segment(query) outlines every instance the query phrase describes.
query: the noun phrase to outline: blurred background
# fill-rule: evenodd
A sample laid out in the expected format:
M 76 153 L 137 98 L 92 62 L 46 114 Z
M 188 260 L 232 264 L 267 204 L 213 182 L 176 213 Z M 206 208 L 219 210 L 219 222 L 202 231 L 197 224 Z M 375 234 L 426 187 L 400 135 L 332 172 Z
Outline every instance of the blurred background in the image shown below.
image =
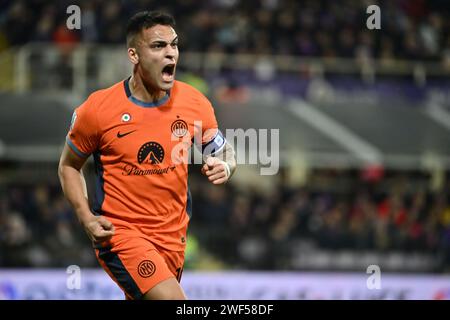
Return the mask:
M 131 72 L 124 45 L 126 21 L 137 11 L 160 9 L 175 15 L 180 42 L 180 56 L 177 78 L 198 88 L 212 101 L 221 129 L 279 129 L 280 169 L 276 175 L 260 176 L 261 164 L 241 165 L 230 183 L 214 188 L 201 176 L 199 167 L 191 166 L 189 183 L 193 198 L 193 217 L 190 225 L 184 278 L 182 282 L 191 298 L 245 298 L 306 299 L 333 298 L 450 299 L 450 3 L 444 0 L 340 1 L 239 0 L 89 1 L 2 0 L 0 9 L 0 298 L 114 298 L 98 291 L 92 296 L 64 293 L 65 269 L 72 264 L 93 273 L 90 290 L 110 284 L 99 267 L 87 237 L 62 193 L 57 176 L 57 165 L 73 111 L 92 91 L 109 86 L 127 77 Z M 367 266 L 378 265 L 387 278 L 382 292 L 366 289 Z M 366 26 L 368 6 L 374 4 L 381 8 L 381 29 L 369 30 Z M 67 7 L 74 4 L 81 8 L 81 29 L 67 29 Z M 85 169 L 91 191 L 93 167 L 89 162 Z M 52 289 L 51 277 L 58 279 L 58 295 Z M 249 145 L 237 152 L 244 152 L 257 147 Z M 40 285 L 37 295 L 27 294 Z

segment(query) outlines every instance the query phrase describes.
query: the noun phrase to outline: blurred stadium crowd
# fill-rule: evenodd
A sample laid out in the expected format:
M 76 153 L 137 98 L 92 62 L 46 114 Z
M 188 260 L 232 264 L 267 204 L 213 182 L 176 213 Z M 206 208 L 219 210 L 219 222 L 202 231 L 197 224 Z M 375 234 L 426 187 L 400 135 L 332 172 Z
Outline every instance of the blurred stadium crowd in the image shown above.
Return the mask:
M 292 270 L 296 246 L 309 243 L 314 247 L 334 251 L 345 250 L 383 252 L 389 251 L 435 253 L 442 256 L 442 266 L 448 265 L 450 257 L 450 203 L 448 197 L 448 190 L 434 193 L 429 187 L 430 180 L 425 173 L 395 172 L 373 179 L 358 170 L 337 170 L 331 169 L 311 172 L 306 185 L 302 187 L 291 187 L 281 178 L 275 190 L 266 195 L 256 192 L 241 193 L 231 189 L 227 192 L 204 186 L 205 192 L 197 193 L 196 218 L 206 225 L 215 226 L 217 221 L 228 226 L 230 233 L 223 239 L 223 243 L 210 244 L 212 252 L 217 252 L 222 248 L 229 248 L 228 261 L 244 261 L 244 268 Z
M 74 1 L 20 0 L 5 0 L 0 3 L 0 47 L 23 45 L 28 42 L 51 42 L 69 44 L 84 43 L 123 44 L 126 21 L 134 13 L 140 10 L 157 9 L 167 10 L 176 16 L 181 49 L 185 51 L 243 53 L 300 55 L 330 58 L 335 57 L 379 58 L 387 60 L 400 59 L 446 61 L 450 60 L 450 8 L 445 0 L 358 1 L 354 0 L 332 1 L 300 0 L 252 0 L 248 1 L 222 0 L 197 1 L 193 0 L 168 0 L 163 2 L 150 0 L 113 1 L 99 0 Z M 366 7 L 375 3 L 381 7 L 382 27 L 383 32 L 374 32 L 364 27 L 367 18 Z M 66 8 L 73 4 L 79 4 L 82 13 L 81 30 L 69 31 L 66 26 L 67 15 Z
M 190 235 L 227 268 L 248 268 L 270 270 L 294 270 L 292 248 L 295 243 L 309 243 L 318 248 L 333 250 L 346 250 L 388 252 L 392 251 L 433 253 L 439 255 L 441 260 L 441 269 L 433 271 L 444 271 L 450 264 L 450 206 L 448 186 L 443 191 L 435 192 L 430 187 L 430 177 L 422 173 L 389 173 L 374 180 L 368 179 L 357 170 L 329 170 L 313 171 L 304 187 L 290 187 L 282 175 L 274 192 L 266 193 L 250 189 L 244 191 L 230 184 L 223 188 L 210 188 L 205 178 L 194 172 L 190 180 L 191 191 L 193 196 L 193 221 Z M 63 267 L 74 263 L 86 266 L 96 266 L 95 258 L 89 247 L 87 238 L 68 204 L 62 196 L 58 185 L 32 184 L 32 185 L 8 185 L 0 202 L 0 265 L 4 267 Z

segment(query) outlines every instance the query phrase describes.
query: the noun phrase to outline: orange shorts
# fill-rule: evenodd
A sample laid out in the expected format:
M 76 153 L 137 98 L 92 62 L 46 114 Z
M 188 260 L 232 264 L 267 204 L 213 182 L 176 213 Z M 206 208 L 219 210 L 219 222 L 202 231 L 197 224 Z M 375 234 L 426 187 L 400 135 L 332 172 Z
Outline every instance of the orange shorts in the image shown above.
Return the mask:
M 173 277 L 180 281 L 183 269 L 184 259 L 184 252 L 168 251 L 158 248 L 150 241 L 138 233 L 134 233 L 121 234 L 117 234 L 105 245 L 96 247 L 95 250 L 97 258 L 102 267 L 119 286 L 124 292 L 127 299 L 141 299 L 143 295 L 159 283 L 169 278 Z

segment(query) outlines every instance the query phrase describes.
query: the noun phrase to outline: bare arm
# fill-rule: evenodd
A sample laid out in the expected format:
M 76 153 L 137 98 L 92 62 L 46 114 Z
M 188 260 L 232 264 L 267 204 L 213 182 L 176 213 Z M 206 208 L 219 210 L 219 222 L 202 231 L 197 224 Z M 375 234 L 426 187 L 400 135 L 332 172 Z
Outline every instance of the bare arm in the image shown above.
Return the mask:
M 95 216 L 91 211 L 89 207 L 86 184 L 81 170 L 86 160 L 74 154 L 66 143 L 61 155 L 58 170 L 59 179 L 64 193 L 66 197 L 74 209 L 77 216 L 80 222 L 86 231 L 91 240 L 95 243 L 106 241 L 114 234 L 114 225 L 104 217 L 100 216 Z
M 222 151 L 217 154 L 213 157 L 208 157 L 205 162 L 202 168 L 202 173 L 207 176 L 209 180 L 214 184 L 222 184 L 228 181 L 234 173 L 236 169 L 236 164 L 235 153 L 233 148 L 227 141 L 226 144 L 222 150 Z

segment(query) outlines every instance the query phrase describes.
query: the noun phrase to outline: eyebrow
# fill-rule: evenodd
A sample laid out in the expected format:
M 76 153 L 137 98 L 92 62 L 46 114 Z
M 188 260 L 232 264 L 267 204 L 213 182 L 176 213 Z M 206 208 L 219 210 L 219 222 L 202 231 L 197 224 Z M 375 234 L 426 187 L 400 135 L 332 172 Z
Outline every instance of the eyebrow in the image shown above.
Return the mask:
M 151 44 L 160 44 L 175 43 L 173 42 L 178 41 L 178 36 L 177 36 L 170 42 L 169 42 L 162 40 L 156 40 L 151 42 Z

